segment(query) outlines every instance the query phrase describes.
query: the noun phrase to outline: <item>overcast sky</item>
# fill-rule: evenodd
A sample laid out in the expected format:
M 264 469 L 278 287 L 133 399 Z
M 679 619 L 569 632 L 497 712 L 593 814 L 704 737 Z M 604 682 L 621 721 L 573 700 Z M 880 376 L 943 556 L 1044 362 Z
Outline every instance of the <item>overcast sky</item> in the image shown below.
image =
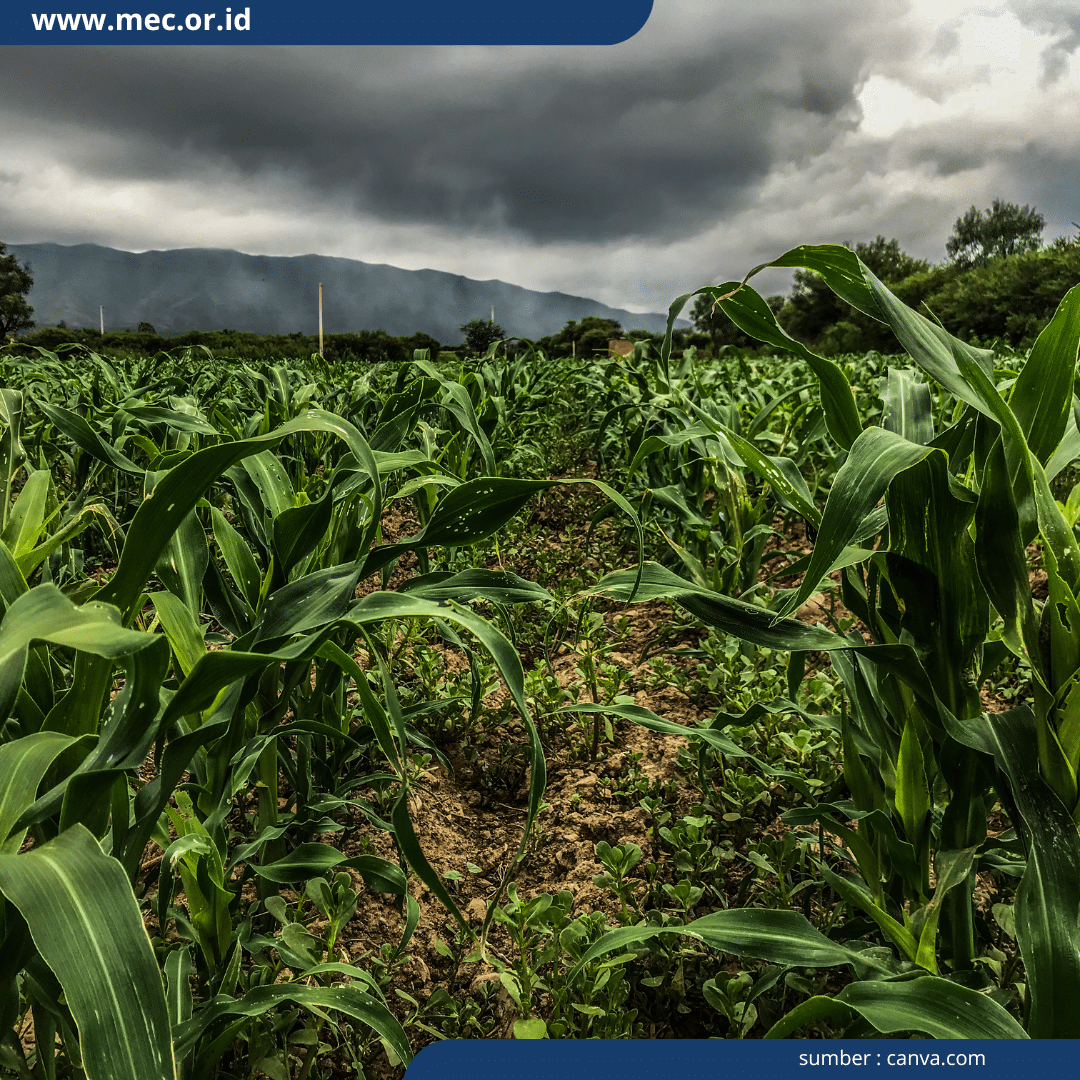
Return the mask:
M 1035 206 L 1047 217 L 1046 239 L 1073 234 L 1080 217 L 1080 7 L 1074 0 L 1023 0 L 983 4 L 957 0 L 656 0 L 651 18 L 635 37 L 617 46 L 496 48 L 0 47 L 0 241 L 93 242 L 131 250 L 206 246 L 277 255 L 317 253 L 502 280 L 541 290 L 558 289 L 634 310 L 664 310 L 676 294 L 742 274 L 797 244 L 896 237 L 910 254 L 939 262 L 954 220 L 972 204 L 985 208 L 995 197 Z M 785 287 L 778 271 L 762 290 Z

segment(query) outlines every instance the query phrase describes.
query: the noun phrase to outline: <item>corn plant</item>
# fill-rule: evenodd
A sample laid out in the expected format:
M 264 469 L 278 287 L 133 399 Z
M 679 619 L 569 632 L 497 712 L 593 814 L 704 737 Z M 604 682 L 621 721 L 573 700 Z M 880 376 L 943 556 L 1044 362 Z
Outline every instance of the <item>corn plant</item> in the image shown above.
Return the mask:
M 552 600 L 546 591 L 509 573 L 482 570 L 423 572 L 402 591 L 356 595 L 359 582 L 389 572 L 402 555 L 467 547 L 491 535 L 555 481 L 501 478 L 468 387 L 425 374 L 381 402 L 369 440 L 352 422 L 316 407 L 316 388 L 283 367 L 242 371 L 228 398 L 219 379 L 212 417 L 160 371 L 118 367 L 90 355 L 88 382 L 63 406 L 44 400 L 56 357 L 43 357 L 29 428 L 24 393 L 0 391 L 6 485 L 0 541 L 0 943 L 0 1004 L 7 1033 L 25 1008 L 33 1014 L 40 1069 L 51 1076 L 53 1032 L 89 1077 L 209 1075 L 235 1038 L 262 1055 L 277 1029 L 263 1018 L 279 1010 L 284 1032 L 306 1014 L 310 1040 L 328 1009 L 360 1023 L 399 1062 L 410 1058 L 407 1038 L 368 974 L 333 960 L 335 936 L 357 905 L 342 872 L 355 869 L 369 888 L 399 896 L 414 929 L 418 912 L 399 866 L 371 855 L 350 857 L 313 837 L 337 826 L 334 815 L 353 810 L 392 835 L 401 858 L 445 905 L 466 935 L 474 934 L 424 854 L 409 815 L 409 745 L 427 746 L 411 720 L 440 701 L 402 706 L 382 627 L 422 621 L 472 658 L 477 698 L 476 650 L 486 653 L 509 690 L 528 737 L 529 799 L 521 845 L 488 909 L 479 949 L 539 812 L 545 781 L 544 753 L 525 700 L 521 658 L 498 628 L 467 605 L 479 599 L 495 607 Z M 77 576 L 53 584 L 54 566 L 89 523 L 100 519 L 117 542 L 118 563 L 91 586 Z M 322 943 L 287 920 L 273 939 L 258 933 L 255 922 L 280 908 L 279 887 L 301 883 L 334 927 Z M 418 533 L 383 544 L 380 526 L 388 494 L 421 496 L 425 510 Z M 440 408 L 461 426 L 451 470 L 423 450 L 423 412 Z M 137 901 L 144 853 L 152 840 L 163 849 L 153 910 L 161 935 L 152 949 Z M 116 500 L 132 505 L 121 524 L 84 494 L 112 479 Z M 238 827 L 230 815 L 253 786 L 256 808 Z M 391 790 L 384 807 L 352 794 L 370 784 Z M 259 899 L 253 913 L 242 889 L 254 877 Z M 35 469 L 23 441 L 29 429 L 38 443 Z M 166 946 L 169 925 L 192 945 Z M 4 1048 L 17 1063 L 22 1053 L 12 1032 Z M 286 811 L 278 805 L 282 776 L 292 795 Z M 600 486 L 632 518 L 633 510 L 615 490 Z M 136 783 L 136 770 L 149 761 L 154 775 Z M 406 445 L 419 429 L 421 449 Z
M 892 328 L 916 368 L 956 400 L 946 426 L 936 429 L 928 385 L 900 366 L 889 371 L 882 424 L 865 427 L 844 371 L 786 335 L 748 279 L 702 290 L 744 331 L 803 360 L 817 380 L 825 425 L 845 457 L 820 512 L 795 479 L 748 440 L 725 433 L 737 455 L 814 524 L 818 536 L 800 587 L 778 598 L 773 614 L 718 596 L 653 564 L 640 576 L 621 572 L 602 581 L 597 590 L 621 598 L 671 597 L 708 623 L 761 645 L 792 651 L 791 686 L 798 686 L 805 651 L 829 651 L 847 689 L 852 709 L 843 719 L 844 773 L 852 801 L 797 811 L 791 821 L 819 821 L 843 840 L 852 873 L 821 872 L 847 903 L 872 917 L 899 956 L 872 992 L 882 1005 L 895 995 L 886 1026 L 858 1004 L 870 987 L 858 982 L 840 995 L 833 1015 L 859 1013 L 880 1031 L 948 1029 L 947 1015 L 967 992 L 949 975 L 972 966 L 976 946 L 972 892 L 976 862 L 985 847 L 987 814 L 995 794 L 1005 802 L 1023 834 L 1028 862 L 1017 898 L 1017 934 L 1029 981 L 1024 1024 L 1031 1036 L 1073 1037 L 1079 1029 L 1063 1002 L 1080 987 L 1080 952 L 1076 938 L 1080 844 L 1076 831 L 1078 742 L 1073 690 L 1080 675 L 1079 549 L 1067 512 L 1051 495 L 1049 481 L 1080 453 L 1073 394 L 1080 329 L 1080 287 L 1067 295 L 1015 379 L 998 385 L 990 353 L 967 345 L 899 302 L 847 248 L 798 247 L 769 265 L 814 269 L 841 298 Z M 1004 622 L 1003 640 L 1035 673 L 1036 705 L 1002 714 L 983 713 L 977 689 L 1002 655 L 990 641 L 994 614 Z M 800 624 L 788 617 L 839 571 L 846 601 L 874 640 Z M 1050 599 L 1042 606 L 1030 597 L 1025 546 L 1039 540 L 1050 581 Z M 926 991 L 909 1024 L 895 1025 L 911 987 Z M 816 1002 L 782 1023 L 777 1033 L 792 1030 L 826 1005 Z M 672 322 L 690 296 L 673 302 L 663 363 L 667 366 Z M 742 914 L 722 912 L 707 918 L 738 925 Z M 917 983 L 896 981 L 922 969 Z

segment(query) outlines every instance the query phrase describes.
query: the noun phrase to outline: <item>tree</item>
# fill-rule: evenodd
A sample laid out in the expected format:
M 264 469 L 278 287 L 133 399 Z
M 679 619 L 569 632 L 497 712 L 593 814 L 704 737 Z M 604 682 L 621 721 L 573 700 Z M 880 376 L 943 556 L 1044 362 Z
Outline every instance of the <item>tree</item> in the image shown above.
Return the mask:
M 594 316 L 586 316 L 580 322 L 572 320 L 568 321 L 559 333 L 541 338 L 539 344 L 549 356 L 566 356 L 593 357 L 597 355 L 608 356 L 608 342 L 612 339 L 624 337 L 621 324 L 616 320 Z
M 832 327 L 841 322 L 851 322 L 868 334 L 866 348 L 891 347 L 891 332 L 864 316 L 858 315 L 827 286 L 819 275 L 811 271 L 799 269 L 794 272 L 792 290 L 779 320 L 788 333 L 800 340 L 810 343 L 819 343 Z M 886 285 L 892 286 L 907 278 L 930 269 L 928 261 L 913 258 L 901 249 L 897 240 L 878 235 L 873 241 L 843 244 L 854 251 L 868 268 Z
M 465 346 L 470 354 L 482 356 L 493 342 L 504 339 L 507 335 L 505 330 L 498 324 L 482 318 L 478 318 L 458 327 L 465 336 Z
M 410 336 L 401 338 L 401 342 L 410 358 L 417 349 L 427 349 L 430 360 L 436 360 L 441 349 L 441 343 L 435 338 L 423 331 L 418 331 Z
M 35 324 L 32 318 L 33 309 L 25 299 L 34 284 L 28 265 L 20 265 L 13 254 L 8 254 L 6 245 L 0 241 L 0 340 L 32 328 Z
M 990 260 L 1040 249 L 1046 220 L 1035 208 L 994 200 L 991 208 L 984 212 L 973 206 L 955 222 L 952 234 L 946 243 L 946 252 L 954 264 L 961 269 L 985 266 Z

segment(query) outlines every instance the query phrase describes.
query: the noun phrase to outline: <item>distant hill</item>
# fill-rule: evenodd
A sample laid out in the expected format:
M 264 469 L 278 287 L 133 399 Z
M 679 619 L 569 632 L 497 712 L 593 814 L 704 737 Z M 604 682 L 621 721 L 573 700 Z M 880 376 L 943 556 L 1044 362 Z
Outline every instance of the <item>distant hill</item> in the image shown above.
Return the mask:
M 133 329 L 147 321 L 162 335 L 228 329 L 261 333 L 318 332 L 318 284 L 323 283 L 324 330 L 328 334 L 380 329 L 397 336 L 423 331 L 446 343 L 461 340 L 460 326 L 476 318 L 488 318 L 494 306 L 496 320 L 510 335 L 534 339 L 559 331 L 567 321 L 593 316 L 618 320 L 625 329 L 665 330 L 664 314 L 637 314 L 559 292 L 541 293 L 496 280 L 480 281 L 436 270 L 413 271 L 341 258 L 312 255 L 293 257 L 253 256 L 230 250 L 194 248 L 133 253 L 91 244 L 69 246 L 43 243 L 8 245 L 8 250 L 30 267 L 35 283 L 29 297 L 37 326 L 97 327 L 103 305 L 106 330 Z

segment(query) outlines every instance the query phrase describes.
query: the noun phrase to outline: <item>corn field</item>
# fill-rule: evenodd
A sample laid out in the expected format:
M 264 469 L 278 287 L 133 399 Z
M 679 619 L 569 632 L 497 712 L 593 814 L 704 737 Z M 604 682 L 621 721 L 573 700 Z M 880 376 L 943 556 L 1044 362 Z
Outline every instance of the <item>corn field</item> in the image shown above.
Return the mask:
M 191 349 L 140 359 L 10 345 L 0 355 L 0 1075 L 24 1078 L 398 1077 L 419 1048 L 443 1038 L 1080 1037 L 1080 792 L 1080 507 L 1079 288 L 1071 291 L 1026 357 L 973 348 L 900 302 L 845 247 L 798 247 L 768 265 L 814 270 L 841 299 L 893 329 L 898 354 L 821 358 L 785 334 L 748 276 L 674 301 L 665 346 L 623 359 L 550 357 L 525 342 L 455 366 L 420 352 L 404 366 L 328 365 L 316 356 L 259 364 Z M 703 292 L 764 350 L 673 356 L 670 330 L 690 299 Z

